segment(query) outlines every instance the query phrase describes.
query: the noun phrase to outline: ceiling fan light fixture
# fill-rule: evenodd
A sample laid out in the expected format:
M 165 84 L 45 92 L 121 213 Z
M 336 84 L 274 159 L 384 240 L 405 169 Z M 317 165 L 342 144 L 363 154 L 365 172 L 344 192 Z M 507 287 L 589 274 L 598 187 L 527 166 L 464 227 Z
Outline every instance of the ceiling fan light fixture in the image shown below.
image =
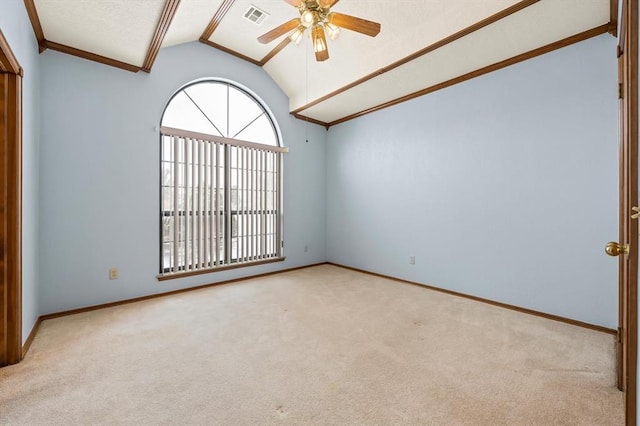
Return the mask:
M 325 24 L 325 27 L 329 36 L 329 38 L 333 41 L 334 41 L 339 37 L 340 33 L 340 28 L 335 25 L 329 22 Z
M 291 41 L 295 43 L 297 45 L 299 45 L 303 37 L 305 30 L 306 32 L 306 27 L 302 25 L 301 25 L 297 27 L 297 28 L 289 37 Z
M 301 24 L 307 28 L 314 24 L 316 20 L 316 18 L 314 14 L 311 10 L 306 9 L 301 15 L 300 20 Z
M 337 39 L 343 29 L 349 30 L 369 36 L 374 37 L 379 33 L 381 27 L 379 23 L 352 16 L 330 11 L 330 8 L 336 4 L 339 0 L 283 0 L 298 9 L 299 17 L 287 21 L 257 38 L 260 43 L 267 44 L 288 33 L 288 36 L 278 48 L 280 51 L 289 41 L 299 45 L 307 29 L 310 29 L 312 45 L 315 53 L 316 61 L 320 62 L 329 59 L 327 36 L 333 41 Z
M 312 36 L 313 42 L 314 52 L 317 53 L 323 52 L 327 50 L 327 47 L 324 36 L 324 31 L 323 26 L 317 25 L 312 28 Z

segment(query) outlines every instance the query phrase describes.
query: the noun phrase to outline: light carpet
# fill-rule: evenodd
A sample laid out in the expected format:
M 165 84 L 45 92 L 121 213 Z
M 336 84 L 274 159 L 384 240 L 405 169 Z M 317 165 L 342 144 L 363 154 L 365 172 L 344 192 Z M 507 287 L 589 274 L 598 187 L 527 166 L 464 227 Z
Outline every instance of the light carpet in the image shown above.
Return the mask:
M 623 425 L 623 394 L 615 388 L 615 357 L 613 336 L 333 266 L 325 265 L 44 321 L 24 362 L 0 370 L 0 423 L 21 425 L 54 424 L 349 425 Z

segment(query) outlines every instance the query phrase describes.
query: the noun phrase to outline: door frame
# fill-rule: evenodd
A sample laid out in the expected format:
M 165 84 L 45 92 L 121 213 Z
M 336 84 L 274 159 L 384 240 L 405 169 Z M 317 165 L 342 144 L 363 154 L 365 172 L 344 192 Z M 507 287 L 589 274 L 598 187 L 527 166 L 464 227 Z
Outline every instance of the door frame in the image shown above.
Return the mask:
M 620 243 L 628 246 L 628 253 L 620 257 L 619 322 L 618 344 L 622 345 L 622 356 L 618 358 L 620 372 L 619 379 L 619 387 L 624 391 L 625 421 L 626 425 L 636 425 L 637 415 L 637 388 L 638 294 L 637 290 L 638 278 L 638 220 L 631 220 L 632 207 L 638 207 L 638 38 L 638 0 L 623 0 L 618 39 L 618 55 L 620 59 L 618 64 L 620 91 L 620 133 L 619 137 L 620 143 Z
M 0 367 L 20 362 L 23 356 L 22 345 L 22 83 L 23 71 L 1 30 L 0 32 L 0 166 L 0 229 Z

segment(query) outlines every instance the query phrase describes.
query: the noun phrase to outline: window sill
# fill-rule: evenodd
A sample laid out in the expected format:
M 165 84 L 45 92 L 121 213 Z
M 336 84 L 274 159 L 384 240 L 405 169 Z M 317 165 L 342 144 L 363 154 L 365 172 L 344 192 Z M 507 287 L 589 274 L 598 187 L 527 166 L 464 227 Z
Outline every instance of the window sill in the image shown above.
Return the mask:
M 158 281 L 163 281 L 188 277 L 198 275 L 207 274 L 234 269 L 236 269 L 254 266 L 285 261 L 285 257 L 268 259 L 257 261 L 240 263 L 231 265 L 219 266 L 214 268 L 190 271 L 182 272 L 160 274 L 156 276 Z

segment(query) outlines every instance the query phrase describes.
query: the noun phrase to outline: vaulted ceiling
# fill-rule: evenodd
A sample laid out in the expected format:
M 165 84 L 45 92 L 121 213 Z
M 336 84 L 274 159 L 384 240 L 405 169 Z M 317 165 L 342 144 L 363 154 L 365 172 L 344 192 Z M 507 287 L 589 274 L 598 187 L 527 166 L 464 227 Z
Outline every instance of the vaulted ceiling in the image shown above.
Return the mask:
M 330 10 L 381 23 L 381 32 L 374 38 L 344 29 L 337 41 L 328 40 L 330 58 L 323 62 L 316 62 L 311 41 L 306 37 L 298 47 L 288 40 L 288 33 L 268 44 L 259 43 L 257 38 L 278 25 L 300 16 L 289 0 L 24 0 L 41 50 L 52 49 L 134 72 L 153 72 L 153 63 L 164 47 L 197 41 L 239 57 L 264 69 L 290 98 L 290 112 L 299 118 L 330 126 L 368 113 L 607 32 L 616 35 L 617 0 L 344 0 L 335 3 Z M 260 24 L 244 17 L 252 6 L 265 14 Z

